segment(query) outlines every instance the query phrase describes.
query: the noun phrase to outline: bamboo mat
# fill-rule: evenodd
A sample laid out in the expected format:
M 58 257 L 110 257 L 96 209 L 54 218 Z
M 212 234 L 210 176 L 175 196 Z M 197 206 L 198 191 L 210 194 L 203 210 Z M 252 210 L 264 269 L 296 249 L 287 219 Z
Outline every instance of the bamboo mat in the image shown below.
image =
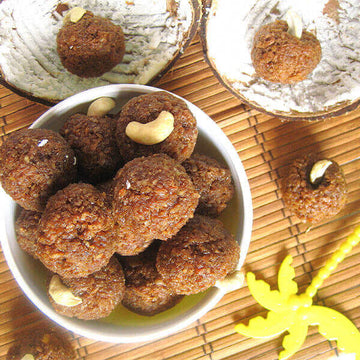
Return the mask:
M 283 122 L 278 119 L 251 109 L 243 104 L 220 85 L 204 60 L 198 35 L 172 69 L 155 85 L 186 98 L 207 113 L 218 124 L 233 143 L 243 163 L 250 183 L 254 210 L 254 218 L 252 238 L 245 265 L 245 271 L 252 271 L 275 287 L 279 265 L 287 253 L 293 255 L 297 281 L 301 292 L 307 287 L 318 270 L 360 221 L 360 109 L 340 117 L 318 122 Z M 282 336 L 269 340 L 245 338 L 234 332 L 234 325 L 257 315 L 264 315 L 264 309 L 257 305 L 246 287 L 224 296 L 217 306 L 199 320 L 178 333 L 154 342 L 130 344 L 113 344 L 94 341 L 63 330 L 72 343 L 80 359 L 173 360 L 201 360 L 276 359 L 281 349 Z M 289 162 L 296 157 L 310 151 L 316 151 L 335 160 L 342 166 L 348 185 L 349 199 L 345 209 L 333 219 L 314 226 L 306 233 L 307 226 L 301 223 L 285 208 L 279 192 L 279 181 Z M 2 253 L 0 253 L 0 359 L 4 358 L 7 351 L 21 330 L 54 325 L 32 305 L 22 293 L 9 270 Z M 341 264 L 320 289 L 314 303 L 331 307 L 347 315 L 360 329 L 360 246 L 358 246 Z M 30 101 L 15 94 L 4 87 L 0 87 L 0 120 L 1 142 L 10 133 L 30 124 L 48 108 Z M 306 342 L 293 359 L 322 359 L 339 358 L 335 342 L 327 340 L 320 335 L 315 327 L 310 327 Z

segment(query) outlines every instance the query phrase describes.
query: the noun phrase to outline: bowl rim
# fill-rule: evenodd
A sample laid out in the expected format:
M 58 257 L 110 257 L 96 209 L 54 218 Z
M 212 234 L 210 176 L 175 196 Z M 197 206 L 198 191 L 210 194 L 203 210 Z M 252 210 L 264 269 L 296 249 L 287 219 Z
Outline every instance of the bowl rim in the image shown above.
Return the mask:
M 66 317 L 59 314 L 34 291 L 25 280 L 10 248 L 10 240 L 7 235 L 4 212 L 2 213 L 0 225 L 1 243 L 5 258 L 16 281 L 24 293 L 35 306 L 49 318 L 66 329 L 85 337 L 96 340 L 114 343 L 135 343 L 145 341 L 152 341 L 174 333 L 184 328 L 197 320 L 214 307 L 218 303 L 225 293 L 220 289 L 212 287 L 203 298 L 178 318 L 177 317 L 146 327 L 145 332 L 142 327 L 126 327 L 133 330 L 131 334 L 118 334 L 111 330 L 114 325 L 108 327 L 106 323 L 102 323 L 107 331 L 100 330 L 95 327 L 83 327 L 83 320 Z M 203 111 L 188 101 L 170 92 L 169 93 L 183 100 L 193 113 L 201 114 L 200 118 L 195 115 L 202 128 L 206 122 L 206 132 L 216 134 L 216 138 L 221 144 L 221 155 L 227 156 L 227 160 L 231 160 L 231 170 L 234 182 L 239 188 L 238 200 L 239 208 L 242 213 L 242 226 L 239 239 L 241 250 L 239 262 L 239 268 L 243 266 L 248 250 L 252 232 L 253 212 L 251 192 L 246 172 L 236 151 L 232 144 L 220 127 Z M 30 128 L 40 127 L 54 115 L 65 110 L 70 104 L 88 103 L 101 96 L 107 96 L 112 91 L 117 92 L 128 91 L 139 92 L 139 95 L 164 90 L 146 85 L 124 84 L 111 84 L 87 90 L 72 96 L 60 102 L 48 110 L 33 123 Z M 6 196 L 16 206 L 14 201 L 1 188 L 2 196 Z M 1 206 L 2 212 L 8 210 Z

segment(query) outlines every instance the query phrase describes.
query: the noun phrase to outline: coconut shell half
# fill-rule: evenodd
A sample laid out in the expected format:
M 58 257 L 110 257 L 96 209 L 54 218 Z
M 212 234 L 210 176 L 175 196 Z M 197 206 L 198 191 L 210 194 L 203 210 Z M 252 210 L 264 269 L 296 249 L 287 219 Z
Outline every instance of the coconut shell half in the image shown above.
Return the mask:
M 201 16 L 201 7 L 198 0 L 77 0 L 62 1 L 56 0 L 30 0 L 25 3 L 17 0 L 0 0 L 0 82 L 7 87 L 19 94 L 45 104 L 52 104 L 83 90 L 113 83 L 127 83 L 150 84 L 167 72 L 188 45 L 197 31 Z M 104 17 L 121 26 L 125 36 L 125 54 L 123 60 L 110 71 L 97 78 L 82 78 L 72 74 L 63 67 L 56 50 L 56 36 L 63 24 L 63 20 L 69 10 L 76 6 L 82 7 L 98 16 Z
M 288 85 L 272 83 L 261 78 L 256 74 L 251 58 L 251 52 L 254 36 L 261 26 L 277 20 L 284 20 L 290 2 L 286 0 L 245 0 L 238 2 L 230 0 L 207 0 L 203 14 L 200 33 L 206 60 L 221 83 L 244 103 L 262 112 L 287 120 L 320 120 L 340 115 L 353 110 L 360 105 L 360 47 L 356 37 L 357 30 L 360 34 L 360 3 L 356 0 L 351 0 L 354 6 L 346 12 L 341 9 L 341 0 L 331 0 L 323 7 L 324 1 L 316 0 L 307 0 L 297 3 L 295 11 L 302 17 L 304 28 L 318 37 L 322 48 L 322 57 L 319 64 L 306 80 L 295 84 Z

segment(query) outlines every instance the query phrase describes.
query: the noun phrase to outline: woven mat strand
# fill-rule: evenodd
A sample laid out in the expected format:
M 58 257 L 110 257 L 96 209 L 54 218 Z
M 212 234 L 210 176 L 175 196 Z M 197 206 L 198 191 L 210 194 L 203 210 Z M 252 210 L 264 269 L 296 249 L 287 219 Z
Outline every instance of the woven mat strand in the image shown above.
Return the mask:
M 252 238 L 245 266 L 246 271 L 252 271 L 275 287 L 280 263 L 287 254 L 293 255 L 297 281 L 301 292 L 305 289 L 327 259 L 360 222 L 360 109 L 340 117 L 317 122 L 285 122 L 247 107 L 227 91 L 217 80 L 204 60 L 199 36 L 192 43 L 170 71 L 157 83 L 158 87 L 171 91 L 189 100 L 208 114 L 222 129 L 232 142 L 242 161 L 250 182 L 254 211 L 254 218 Z M 172 336 L 152 342 L 131 344 L 113 344 L 94 341 L 60 329 L 70 339 L 80 358 L 91 360 L 108 359 L 147 360 L 201 360 L 276 359 L 281 349 L 281 337 L 270 340 L 244 338 L 234 332 L 234 325 L 239 322 L 246 322 L 252 317 L 266 313 L 254 300 L 246 287 L 224 296 L 217 306 L 198 321 Z M 345 209 L 332 220 L 315 225 L 308 231 L 307 225 L 301 223 L 285 208 L 279 192 L 279 184 L 289 162 L 296 157 L 311 151 L 315 151 L 338 162 L 343 169 L 348 185 L 349 199 Z M 4 256 L 0 252 L 0 359 L 4 358 L 8 348 L 22 330 L 54 325 L 27 300 L 17 285 L 5 262 Z M 348 316 L 360 329 L 360 248 L 358 246 L 340 265 L 323 285 L 315 298 L 315 303 L 333 308 Z M 4 87 L 0 87 L 0 142 L 12 132 L 28 126 L 48 108 L 16 95 Z M 336 343 L 325 339 L 314 328 L 310 328 L 306 342 L 294 358 L 299 359 L 326 359 L 339 357 Z

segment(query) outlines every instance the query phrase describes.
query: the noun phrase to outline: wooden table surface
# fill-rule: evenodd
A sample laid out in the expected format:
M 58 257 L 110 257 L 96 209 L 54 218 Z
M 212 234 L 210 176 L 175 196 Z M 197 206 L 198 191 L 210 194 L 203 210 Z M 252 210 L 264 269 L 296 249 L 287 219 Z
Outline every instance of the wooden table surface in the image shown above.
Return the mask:
M 155 85 L 183 97 L 205 111 L 219 126 L 233 143 L 244 166 L 250 183 L 254 212 L 254 218 L 251 242 L 245 265 L 245 271 L 253 271 L 259 277 L 266 280 L 275 288 L 277 281 L 276 276 L 281 262 L 287 253 L 293 255 L 297 281 L 301 292 L 307 287 L 319 269 L 360 221 L 360 108 L 344 116 L 316 122 L 285 122 L 247 107 L 225 89 L 217 80 L 204 59 L 199 36 L 196 36 L 185 52 L 170 71 Z M 61 329 L 71 341 L 80 359 L 93 360 L 97 359 L 156 360 L 164 359 L 181 360 L 201 360 L 276 359 L 281 350 L 282 336 L 270 340 L 245 338 L 234 331 L 234 325 L 241 321 L 247 322 L 253 316 L 266 313 L 255 301 L 245 286 L 241 289 L 225 295 L 215 308 L 187 328 L 165 338 L 153 342 L 129 344 L 114 344 L 95 341 Z M 335 217 L 311 227 L 308 232 L 308 226 L 294 217 L 284 205 L 279 188 L 280 179 L 291 159 L 311 151 L 315 151 L 338 162 L 343 169 L 348 186 L 348 201 L 344 210 Z M 0 359 L 4 358 L 7 351 L 22 330 L 46 326 L 56 326 L 36 309 L 24 295 L 15 281 L 6 263 L 4 256 L 0 252 Z M 360 246 L 358 246 L 339 266 L 319 290 L 313 302 L 338 310 L 349 318 L 360 328 Z M 4 87 L 0 87 L 0 126 L 1 142 L 12 132 L 29 125 L 47 110 L 46 106 L 31 101 L 16 94 Z M 292 359 L 323 359 L 338 358 L 340 353 L 334 341 L 328 341 L 318 333 L 317 327 L 311 327 L 304 345 Z

